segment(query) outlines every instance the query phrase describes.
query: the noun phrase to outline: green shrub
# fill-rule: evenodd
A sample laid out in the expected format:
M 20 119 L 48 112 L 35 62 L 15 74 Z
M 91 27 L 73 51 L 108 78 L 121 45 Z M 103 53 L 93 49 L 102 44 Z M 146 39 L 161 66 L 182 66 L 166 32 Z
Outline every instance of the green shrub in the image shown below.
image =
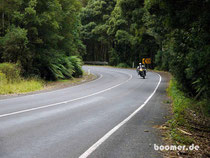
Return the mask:
M 4 74 L 5 74 L 7 81 L 7 82 L 11 83 L 18 82 L 21 80 L 20 73 L 20 68 L 17 64 L 9 63 L 1 63 L 0 66 L 0 71 Z
M 30 60 L 32 56 L 31 52 L 29 51 L 27 46 L 28 46 L 29 41 L 28 40 L 27 33 L 28 31 L 26 29 L 18 27 L 15 27 L 14 25 L 10 25 L 12 26 L 9 26 L 4 36 L 0 38 L 0 44 L 3 49 L 2 54 L 2 56 L 1 56 L 4 61 L 7 61 L 15 63 L 18 62 L 22 64 L 20 65 L 28 65 Z
M 36 63 L 36 68 L 38 73 L 35 73 L 35 75 L 40 76 L 42 79 L 47 80 L 52 80 L 67 79 L 72 78 L 73 70 L 74 67 L 69 59 L 69 58 L 62 54 L 62 52 L 55 52 L 55 50 L 50 50 L 52 51 L 43 52 L 42 57 L 41 55 L 37 61 L 41 61 Z
M 120 62 L 120 58 L 117 53 L 117 52 L 113 47 L 109 52 L 110 56 L 110 59 L 109 64 L 113 66 L 116 66 L 119 62 L 120 64 L 119 60 Z
M 0 71 L 0 86 L 6 84 L 7 82 L 6 75 Z
M 50 66 L 49 67 L 51 71 L 53 76 L 55 77 L 52 77 L 56 79 L 55 80 L 61 79 L 65 79 L 72 78 L 72 75 L 74 71 L 73 72 L 73 68 L 74 68 L 72 64 L 68 59 L 69 58 L 63 58 L 62 62 L 61 60 L 55 63 L 50 64 Z
M 69 59 L 72 64 L 74 68 L 73 69 L 73 77 L 81 77 L 79 76 L 83 75 L 82 67 L 82 63 L 81 59 L 80 59 L 76 56 L 71 56 Z
M 82 75 L 83 74 L 82 67 L 82 61 L 78 57 L 74 56 L 67 57 L 60 52 L 55 53 L 54 50 L 51 50 L 51 52 L 44 52 L 41 58 L 38 60 L 42 62 L 37 63 L 37 68 L 40 73 L 40 75 L 38 74 L 42 78 L 46 80 L 58 80 L 69 79 L 73 77 L 78 77 Z M 39 70 L 43 70 L 41 71 Z
M 131 67 L 127 64 L 125 63 L 121 63 L 117 65 L 117 67 L 122 68 L 127 68 Z
M 170 58 L 169 60 L 170 56 L 170 55 L 168 51 L 158 51 L 156 55 L 155 56 L 155 63 L 157 67 L 155 67 L 159 70 L 169 71 L 169 66 Z

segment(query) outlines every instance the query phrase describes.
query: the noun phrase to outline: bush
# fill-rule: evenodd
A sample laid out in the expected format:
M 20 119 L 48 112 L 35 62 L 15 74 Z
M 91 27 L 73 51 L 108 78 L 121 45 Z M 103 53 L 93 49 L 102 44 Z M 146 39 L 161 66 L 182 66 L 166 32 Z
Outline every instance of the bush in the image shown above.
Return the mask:
M 36 68 L 38 73 L 35 73 L 35 75 L 37 75 L 46 80 L 56 80 L 69 79 L 73 77 L 78 77 L 82 75 L 83 74 L 82 67 L 82 60 L 75 56 L 66 56 L 63 51 L 58 52 L 52 49 L 51 51 L 44 51 L 40 57 L 36 60 Z
M 73 77 L 81 77 L 79 76 L 83 75 L 82 67 L 82 63 L 81 59 L 80 59 L 76 56 L 72 56 L 70 57 L 69 58 L 69 59 L 72 64 L 74 68 L 73 69 Z
M 112 48 L 109 52 L 110 58 L 109 64 L 113 66 L 115 66 L 119 63 L 120 59 L 119 55 L 118 55 L 116 50 Z
M 127 68 L 131 67 L 127 64 L 125 63 L 121 63 L 117 65 L 117 67 L 122 68 Z
M 67 79 L 72 78 L 73 70 L 74 67 L 68 57 L 65 57 L 67 56 L 62 53 L 64 52 L 58 52 L 52 49 L 53 50 L 47 51 L 43 51 L 42 55 L 38 57 L 39 58 L 35 61 L 34 65 L 37 65 L 33 68 L 36 69 L 36 70 L 34 74 L 41 77 L 42 79 L 47 80 L 53 80 L 53 81 L 61 79 Z
M 155 67 L 159 70 L 169 71 L 169 66 L 170 58 L 169 60 L 170 56 L 170 55 L 168 51 L 161 51 L 159 50 L 155 56 L 155 63 L 157 67 Z
M 28 67 L 29 64 L 30 66 L 32 59 L 32 52 L 29 51 L 28 44 L 29 44 L 28 37 L 28 32 L 26 29 L 18 27 L 16 27 L 13 25 L 12 25 L 8 27 L 8 28 L 5 35 L 1 37 L 0 38 L 0 47 L 2 50 L 1 57 L 4 62 L 19 63 L 20 63 L 22 68 Z
M 74 70 L 73 71 L 74 67 L 71 62 L 68 58 L 64 57 L 63 60 L 59 60 L 55 63 L 53 63 L 49 66 L 52 73 L 52 75 L 54 75 L 55 80 L 62 79 L 67 79 L 72 78 L 72 77 Z
M 0 66 L 0 72 L 2 72 L 6 77 L 7 82 L 11 83 L 18 82 L 21 80 L 20 73 L 20 68 L 17 64 L 9 63 L 1 63 Z M 3 76 L 2 73 L 1 75 Z
M 0 95 L 19 93 L 23 93 L 40 90 L 43 89 L 44 85 L 44 82 L 38 79 L 33 78 L 26 80 L 20 77 L 20 67 L 17 66 L 17 64 L 7 63 L 1 63 L 0 66 Z
M 7 82 L 6 75 L 0 71 L 0 86 L 6 84 Z

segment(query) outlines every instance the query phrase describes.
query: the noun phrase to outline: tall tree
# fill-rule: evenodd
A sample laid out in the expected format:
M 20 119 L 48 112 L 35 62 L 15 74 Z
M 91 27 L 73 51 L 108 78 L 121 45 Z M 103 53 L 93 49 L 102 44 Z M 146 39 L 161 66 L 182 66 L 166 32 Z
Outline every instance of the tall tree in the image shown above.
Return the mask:
M 14 0 L 10 1 L 2 0 L 0 9 L 0 13 L 2 16 L 2 20 L 0 28 L 1 33 L 0 40 L 0 57 L 1 61 L 18 62 L 22 67 L 25 75 L 29 75 L 33 74 L 38 75 L 46 79 L 52 79 L 63 78 L 71 76 L 70 68 L 71 69 L 68 57 L 72 55 L 78 55 L 78 56 L 84 52 L 84 46 L 80 39 L 80 20 L 78 16 L 81 8 L 81 2 L 76 0 Z
M 210 78 L 210 67 L 209 63 L 210 55 L 210 39 L 209 35 L 210 31 L 209 29 L 210 17 L 209 9 L 210 11 L 210 2 L 205 0 L 198 1 L 198 0 L 177 1 L 167 0 L 159 1 L 155 1 L 145 0 L 145 10 L 146 8 L 145 22 L 147 27 L 156 39 L 159 43 L 160 49 L 156 57 L 156 61 L 160 68 L 171 71 L 174 76 L 178 82 L 181 88 L 186 91 L 189 95 L 196 96 L 197 98 L 202 96 L 206 98 L 210 95 L 210 86 L 209 82 Z
M 140 63 L 142 58 L 146 57 L 150 57 L 153 59 L 158 47 L 157 46 L 156 42 L 153 36 L 149 35 L 144 25 L 143 19 L 144 13 L 144 1 L 128 0 L 118 0 L 114 10 L 110 19 L 109 20 L 109 27 L 108 32 L 113 38 L 115 42 L 114 41 L 114 46 L 111 52 L 111 58 L 113 62 L 114 65 L 119 64 L 119 62 L 122 62 L 127 64 L 131 66 L 134 61 L 137 64 L 139 61 Z
M 82 27 L 82 36 L 83 40 L 87 47 L 87 55 L 83 58 L 86 60 L 99 60 L 104 61 L 108 60 L 108 52 L 110 47 L 109 36 L 107 36 L 107 30 L 108 28 L 107 21 L 115 5 L 115 0 L 89 0 L 87 6 L 83 9 L 81 13 Z

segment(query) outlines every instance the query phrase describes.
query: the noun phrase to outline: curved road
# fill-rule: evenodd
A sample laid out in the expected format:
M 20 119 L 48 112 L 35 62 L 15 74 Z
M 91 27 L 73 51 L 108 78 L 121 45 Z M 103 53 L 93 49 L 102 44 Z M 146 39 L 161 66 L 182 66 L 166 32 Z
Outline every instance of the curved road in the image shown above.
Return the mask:
M 138 77 L 135 70 L 107 68 L 105 67 L 92 67 L 84 66 L 85 70 L 90 69 L 92 73 L 96 74 L 99 78 L 93 81 L 76 86 L 54 91 L 0 100 L 0 158 L 67 158 L 86 157 L 86 156 L 99 158 L 104 157 L 130 157 L 150 157 L 152 156 L 161 157 L 161 153 L 155 152 L 151 143 L 161 143 L 159 137 L 151 127 L 149 122 L 153 118 L 154 123 L 164 110 L 161 111 L 161 105 L 157 104 L 161 98 L 157 95 L 161 89 L 160 88 L 163 83 L 159 85 L 161 77 L 157 73 L 148 72 L 146 80 Z M 135 110 L 135 114 L 131 115 Z

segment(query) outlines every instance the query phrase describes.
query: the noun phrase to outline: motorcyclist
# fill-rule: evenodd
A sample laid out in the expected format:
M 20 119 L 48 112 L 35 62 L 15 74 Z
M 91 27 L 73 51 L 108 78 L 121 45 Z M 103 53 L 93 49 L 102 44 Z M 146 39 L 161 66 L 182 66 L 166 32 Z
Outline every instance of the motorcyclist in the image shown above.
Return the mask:
M 144 65 L 141 63 L 140 62 L 138 68 L 137 66 L 137 71 L 139 75 L 139 70 L 142 68 L 144 72 L 144 73 L 146 77 L 146 69 L 145 65 Z

